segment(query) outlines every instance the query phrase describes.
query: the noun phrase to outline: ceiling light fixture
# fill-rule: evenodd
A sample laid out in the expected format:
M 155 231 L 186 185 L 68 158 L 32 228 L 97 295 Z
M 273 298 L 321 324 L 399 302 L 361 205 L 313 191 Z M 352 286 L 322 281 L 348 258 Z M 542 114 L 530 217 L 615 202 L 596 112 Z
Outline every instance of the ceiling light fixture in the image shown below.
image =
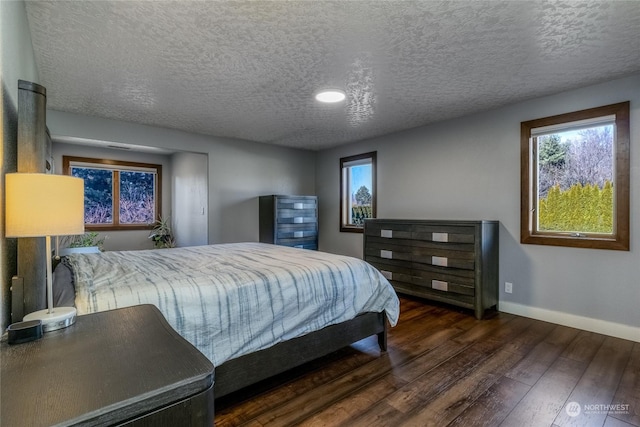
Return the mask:
M 343 91 L 339 90 L 331 89 L 333 90 L 325 90 L 317 93 L 315 97 L 318 101 L 325 103 L 334 103 L 339 102 L 345 99 L 347 97 Z

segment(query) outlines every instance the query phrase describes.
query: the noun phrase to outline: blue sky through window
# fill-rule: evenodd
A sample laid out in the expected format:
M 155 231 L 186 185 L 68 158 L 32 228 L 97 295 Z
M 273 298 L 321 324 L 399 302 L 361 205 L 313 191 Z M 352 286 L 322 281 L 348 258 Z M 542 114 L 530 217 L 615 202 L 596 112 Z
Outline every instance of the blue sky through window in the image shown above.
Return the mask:
M 371 193 L 372 187 L 372 164 L 367 164 L 365 165 L 352 166 L 351 171 L 351 178 L 352 176 L 351 188 L 352 196 L 357 192 L 360 187 L 364 185 Z

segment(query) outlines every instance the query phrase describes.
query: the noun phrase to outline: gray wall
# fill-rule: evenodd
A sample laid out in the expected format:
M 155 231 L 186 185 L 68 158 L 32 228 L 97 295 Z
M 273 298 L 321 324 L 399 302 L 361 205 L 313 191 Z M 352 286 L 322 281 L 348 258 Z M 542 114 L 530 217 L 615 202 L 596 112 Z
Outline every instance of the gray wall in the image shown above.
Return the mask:
M 208 207 L 207 156 L 203 154 L 179 152 L 172 155 L 172 224 L 177 246 L 186 246 L 207 245 L 208 222 L 207 217 Z
M 175 151 L 202 153 L 207 155 L 208 207 L 206 214 L 208 229 L 208 244 L 258 240 L 258 207 L 257 196 L 269 194 L 315 194 L 315 152 L 273 146 L 245 141 L 214 137 L 161 128 L 49 110 L 47 114 L 47 123 L 53 137 L 71 137 L 163 148 Z
M 107 148 L 62 143 L 54 141 L 52 148 L 52 153 L 54 160 L 54 173 L 63 174 L 62 156 L 73 156 L 148 163 L 162 165 L 162 215 L 171 216 L 172 174 L 171 157 L 166 155 L 127 151 Z M 98 234 L 106 239 L 104 245 L 105 250 L 130 250 L 153 249 L 153 242 L 148 239 L 149 230 L 134 230 L 132 231 L 110 231 Z
M 377 150 L 378 174 L 378 218 L 485 219 L 500 221 L 500 293 L 501 309 L 559 322 L 566 318 L 579 323 L 592 318 L 598 320 L 608 334 L 622 328 L 640 340 L 640 280 L 638 219 L 640 212 L 640 187 L 638 183 L 640 159 L 640 75 L 525 102 L 491 111 L 333 149 L 319 153 L 316 172 L 320 212 L 320 250 L 362 257 L 362 234 L 339 233 L 339 157 Z M 520 184 L 520 122 L 567 112 L 620 102 L 631 100 L 631 252 L 525 245 L 519 244 Z M 513 294 L 505 294 L 502 289 L 505 281 L 513 282 Z
M 39 83 L 39 77 L 34 58 L 31 40 L 24 3 L 20 2 L 0 1 L 0 74 L 1 84 L 0 89 L 2 124 L 2 146 L 0 154 L 0 208 L 0 278 L 1 282 L 0 291 L 0 320 L 1 330 L 5 329 L 10 322 L 9 304 L 10 300 L 10 281 L 12 276 L 16 274 L 16 239 L 5 239 L 4 222 L 4 173 L 9 172 L 15 172 L 17 167 L 17 117 L 18 79 Z

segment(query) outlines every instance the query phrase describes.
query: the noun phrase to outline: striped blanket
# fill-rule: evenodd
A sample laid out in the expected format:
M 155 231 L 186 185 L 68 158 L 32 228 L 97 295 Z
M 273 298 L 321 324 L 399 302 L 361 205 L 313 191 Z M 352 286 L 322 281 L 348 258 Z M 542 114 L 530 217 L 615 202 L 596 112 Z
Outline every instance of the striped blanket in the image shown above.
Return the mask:
M 69 262 L 74 272 L 77 311 L 79 315 L 145 303 L 157 306 L 175 330 L 200 350 L 217 366 L 226 361 L 353 318 L 360 313 L 385 311 L 391 324 L 395 326 L 399 313 L 399 302 L 390 284 L 376 269 L 359 259 L 320 252 L 258 243 L 237 243 L 158 250 L 130 251 L 69 255 Z

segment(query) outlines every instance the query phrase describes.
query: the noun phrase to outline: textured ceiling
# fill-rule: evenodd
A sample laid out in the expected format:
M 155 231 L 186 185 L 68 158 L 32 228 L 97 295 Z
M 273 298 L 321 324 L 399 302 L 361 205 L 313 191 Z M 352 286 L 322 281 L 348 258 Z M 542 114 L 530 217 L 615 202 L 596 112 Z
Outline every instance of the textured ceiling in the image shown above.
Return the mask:
M 520 2 L 506 1 L 370 1 L 27 1 L 26 6 L 41 83 L 48 89 L 48 108 L 58 110 L 215 135 L 316 150 L 418 126 L 535 97 L 620 77 L 640 71 L 640 1 Z M 320 105 L 313 98 L 315 91 L 328 87 L 344 89 L 348 98 L 338 105 Z

